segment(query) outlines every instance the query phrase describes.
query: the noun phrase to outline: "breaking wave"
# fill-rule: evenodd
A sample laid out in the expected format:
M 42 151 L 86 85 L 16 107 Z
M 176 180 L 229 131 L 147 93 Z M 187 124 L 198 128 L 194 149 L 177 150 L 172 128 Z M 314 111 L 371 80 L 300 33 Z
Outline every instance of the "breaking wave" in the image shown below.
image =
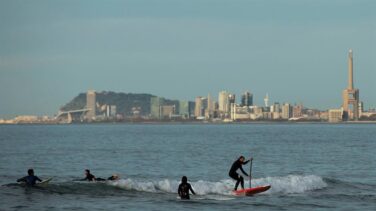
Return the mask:
M 252 180 L 252 187 L 267 185 L 271 185 L 271 189 L 263 194 L 284 193 L 288 194 L 297 193 L 303 193 L 309 191 L 318 190 L 327 187 L 327 185 L 321 176 L 309 175 L 305 176 L 297 175 L 289 175 L 284 177 L 270 177 L 255 179 Z M 108 184 L 122 189 L 147 192 L 155 192 L 176 193 L 179 185 L 181 181 L 175 180 L 166 180 L 168 179 L 157 181 L 140 181 L 132 179 L 124 179 L 108 183 Z M 205 181 L 201 180 L 197 181 L 190 181 L 190 182 L 197 195 L 208 195 L 212 194 L 225 195 L 231 195 L 231 192 L 234 186 L 234 180 L 226 179 L 217 182 Z M 248 187 L 248 181 L 244 186 Z
M 180 181 L 176 180 L 170 180 L 166 179 L 162 180 L 140 180 L 129 178 L 116 181 L 96 182 L 74 182 L 70 181 L 60 182 L 51 182 L 48 186 L 31 188 L 27 191 L 40 191 L 44 193 L 59 194 L 67 194 L 90 195 L 99 197 L 111 195 L 131 194 L 139 192 L 154 193 L 171 193 L 176 194 Z M 313 175 L 290 175 L 282 177 L 269 177 L 254 179 L 252 181 L 252 187 L 268 185 L 272 185 L 270 189 L 262 194 L 270 195 L 271 194 L 297 194 L 326 188 L 328 185 L 326 181 L 331 185 L 330 181 L 325 180 L 321 177 Z M 195 198 L 200 197 L 204 199 L 225 200 L 229 200 L 233 199 L 232 192 L 235 182 L 230 179 L 226 179 L 215 182 L 201 180 L 197 181 L 189 181 L 197 195 Z M 8 184 L 5 186 L 11 188 L 16 187 L 20 187 L 24 188 L 24 186 L 17 184 Z M 244 186 L 248 187 L 248 182 L 246 182 Z

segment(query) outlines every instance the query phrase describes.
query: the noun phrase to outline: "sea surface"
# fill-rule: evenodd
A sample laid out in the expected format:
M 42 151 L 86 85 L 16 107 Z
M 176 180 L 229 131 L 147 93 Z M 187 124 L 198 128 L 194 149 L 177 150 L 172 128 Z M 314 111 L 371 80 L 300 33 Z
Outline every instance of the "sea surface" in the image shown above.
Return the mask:
M 376 124 L 187 124 L 91 124 L 87 125 L 0 125 L 0 210 L 173 210 L 376 210 Z M 235 182 L 228 177 L 228 171 L 231 165 L 240 155 L 253 158 L 252 173 L 252 186 L 271 185 L 271 189 L 264 193 L 250 197 L 240 197 L 230 194 Z M 28 168 L 34 168 L 35 174 L 43 179 L 53 178 L 47 187 L 25 187 L 16 183 L 17 178 L 25 176 Z M 183 201 L 177 198 L 177 188 L 183 175 L 187 176 L 197 194 L 189 201 Z M 89 169 L 97 177 L 107 178 L 114 173 L 120 174 L 121 179 L 113 182 L 81 182 L 73 181 L 84 177 L 84 169 Z M 249 172 L 249 163 L 243 168 Z

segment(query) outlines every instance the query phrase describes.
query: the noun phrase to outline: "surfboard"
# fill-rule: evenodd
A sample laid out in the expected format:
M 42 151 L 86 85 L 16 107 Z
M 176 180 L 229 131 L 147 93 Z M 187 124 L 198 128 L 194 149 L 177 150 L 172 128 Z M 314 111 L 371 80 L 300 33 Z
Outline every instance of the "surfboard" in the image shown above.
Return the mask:
M 38 183 L 35 184 L 38 186 L 43 187 L 48 185 L 48 184 L 52 179 L 53 178 L 50 178 L 46 179 Z
M 271 185 L 266 185 L 268 186 L 262 186 L 250 188 L 243 189 L 241 190 L 233 191 L 233 194 L 239 196 L 245 195 L 246 196 L 252 196 L 252 195 L 264 192 L 270 189 L 271 187 Z

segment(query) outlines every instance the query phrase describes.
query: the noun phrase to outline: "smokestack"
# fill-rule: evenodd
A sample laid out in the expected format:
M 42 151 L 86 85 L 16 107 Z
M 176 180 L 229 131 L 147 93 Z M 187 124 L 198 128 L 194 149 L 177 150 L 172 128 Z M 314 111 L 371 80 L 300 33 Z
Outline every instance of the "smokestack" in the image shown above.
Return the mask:
M 353 89 L 353 53 L 352 49 L 349 50 L 348 59 L 348 89 L 351 90 Z

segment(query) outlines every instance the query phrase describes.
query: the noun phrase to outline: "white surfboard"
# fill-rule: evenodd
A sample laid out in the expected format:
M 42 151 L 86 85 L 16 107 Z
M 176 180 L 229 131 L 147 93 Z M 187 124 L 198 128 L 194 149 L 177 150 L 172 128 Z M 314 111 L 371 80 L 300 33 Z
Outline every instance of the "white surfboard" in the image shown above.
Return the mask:
M 50 178 L 43 180 L 40 182 L 35 184 L 38 186 L 39 186 L 43 187 L 48 185 L 48 184 L 52 179 L 53 178 Z

